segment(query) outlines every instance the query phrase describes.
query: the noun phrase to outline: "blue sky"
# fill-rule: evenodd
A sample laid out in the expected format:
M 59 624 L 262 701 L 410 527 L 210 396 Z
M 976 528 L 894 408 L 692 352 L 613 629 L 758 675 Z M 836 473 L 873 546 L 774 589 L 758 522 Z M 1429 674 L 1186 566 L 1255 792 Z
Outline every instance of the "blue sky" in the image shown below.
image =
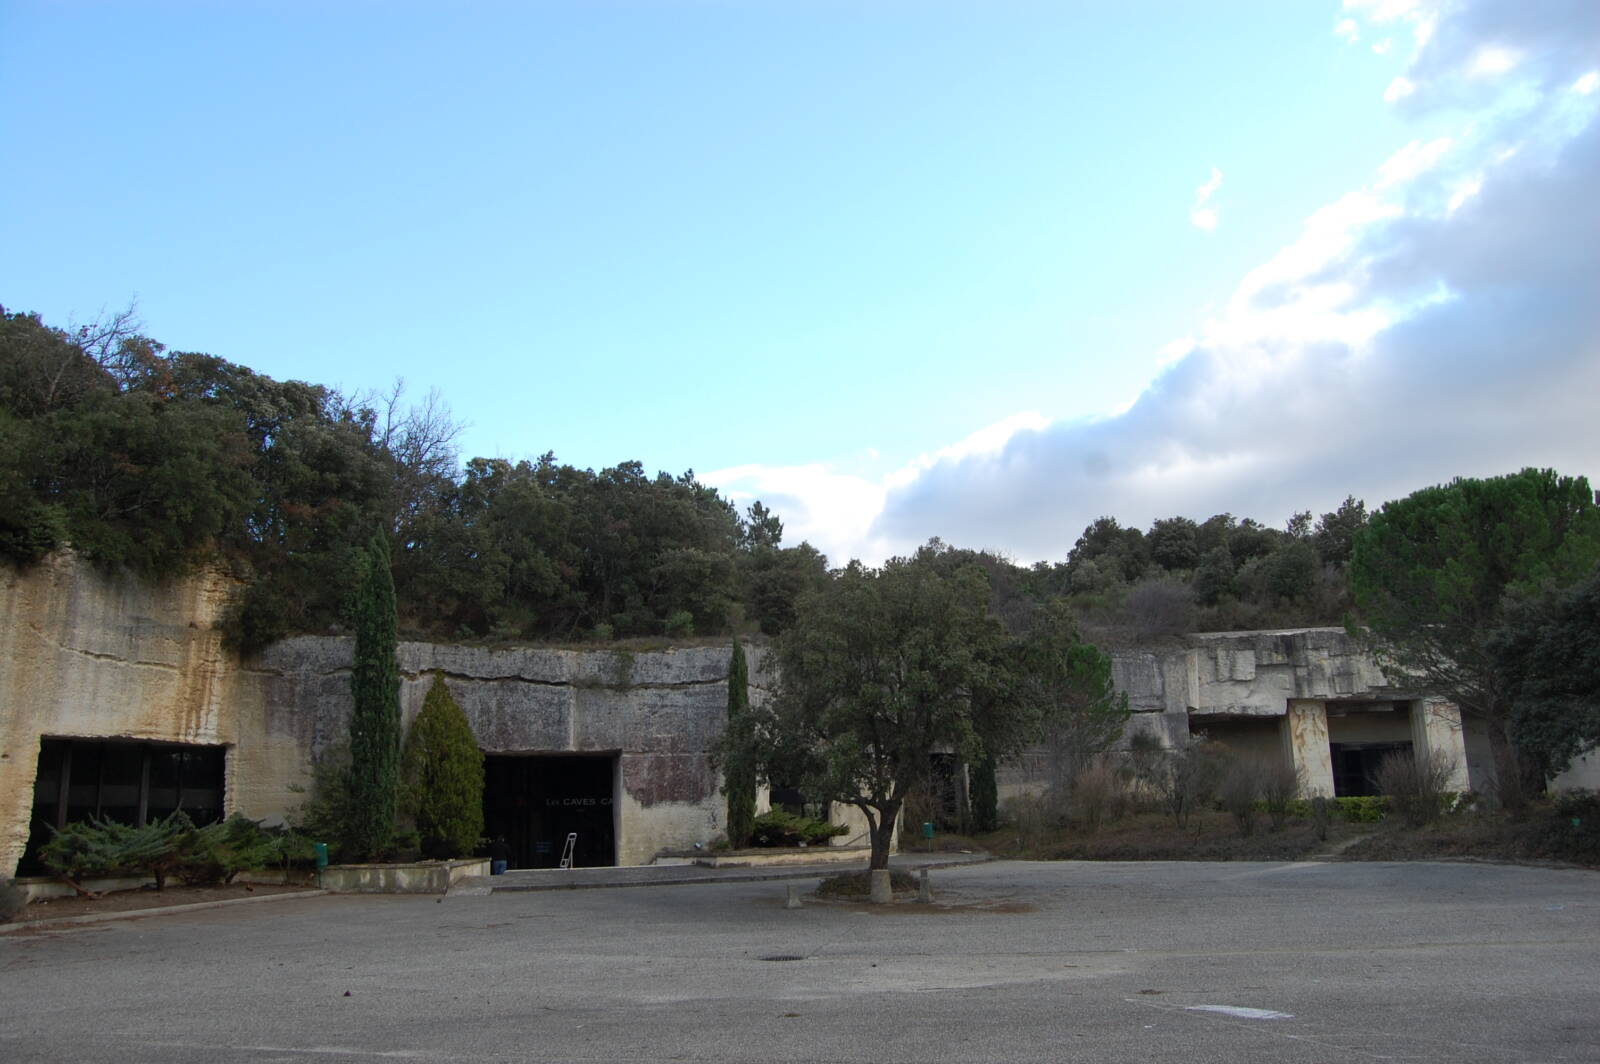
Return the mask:
M 12 3 L 0 7 L 1 303 L 61 325 L 136 301 L 147 332 L 178 350 L 205 350 L 272 375 L 362 389 L 439 389 L 467 428 L 462 452 L 695 471 L 741 501 L 758 495 L 837 561 L 902 551 L 934 535 L 1032 560 L 1062 558 L 1087 520 L 1230 512 L 1279 524 L 1293 509 L 1331 509 L 1349 492 L 1376 503 L 1430 482 L 1539 464 L 1600 475 L 1591 399 L 1596 382 L 1595 215 L 1581 189 L 1593 174 L 1600 16 L 1592 3 L 1280 3 L 651 2 L 578 4 Z

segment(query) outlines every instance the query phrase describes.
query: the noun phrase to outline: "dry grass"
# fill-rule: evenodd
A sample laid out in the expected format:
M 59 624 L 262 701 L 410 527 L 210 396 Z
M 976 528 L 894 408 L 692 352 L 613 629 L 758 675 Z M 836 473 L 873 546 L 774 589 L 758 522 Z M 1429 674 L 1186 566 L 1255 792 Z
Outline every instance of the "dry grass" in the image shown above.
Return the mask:
M 1600 799 L 1585 806 L 1543 804 L 1522 820 L 1491 813 L 1456 812 L 1420 828 L 1408 827 L 1398 814 L 1378 823 L 1353 823 L 1334 817 L 1323 840 L 1313 818 L 1287 817 L 1282 830 L 1260 830 L 1243 837 L 1233 816 L 1211 805 L 1195 813 L 1184 828 L 1175 827 L 1172 817 L 1150 811 L 1105 822 L 1092 832 L 1073 825 L 1019 831 L 1015 825 L 967 841 L 1000 857 L 1039 860 L 1301 860 L 1321 855 L 1344 860 L 1400 861 L 1414 860 L 1471 859 L 1505 862 L 1555 862 L 1600 868 Z
M 1023 837 L 1013 827 L 973 840 L 997 856 L 1041 860 L 1297 860 L 1325 852 L 1341 842 L 1373 830 L 1373 826 L 1334 822 L 1326 842 L 1318 838 L 1314 825 L 1308 820 L 1290 820 L 1281 831 L 1258 831 L 1247 837 L 1241 836 L 1233 818 L 1222 812 L 1210 810 L 1192 815 L 1184 828 L 1178 828 L 1169 815 L 1145 812 L 1102 824 L 1094 833 L 1067 827 Z

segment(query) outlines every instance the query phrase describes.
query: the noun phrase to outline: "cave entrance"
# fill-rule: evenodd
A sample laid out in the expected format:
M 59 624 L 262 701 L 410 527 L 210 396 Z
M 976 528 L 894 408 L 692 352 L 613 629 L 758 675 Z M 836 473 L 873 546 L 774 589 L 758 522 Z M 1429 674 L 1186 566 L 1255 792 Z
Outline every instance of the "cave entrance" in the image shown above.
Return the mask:
M 1334 778 L 1334 792 L 1337 797 L 1375 796 L 1382 793 L 1376 778 L 1377 772 L 1384 759 L 1391 755 L 1412 753 L 1411 742 L 1373 742 L 1369 743 L 1330 743 L 1330 749 Z
M 576 833 L 574 867 L 615 866 L 617 755 L 561 755 L 535 754 L 489 755 L 485 758 L 484 814 L 487 837 L 504 839 L 509 850 L 510 868 L 557 868 L 567 836 Z

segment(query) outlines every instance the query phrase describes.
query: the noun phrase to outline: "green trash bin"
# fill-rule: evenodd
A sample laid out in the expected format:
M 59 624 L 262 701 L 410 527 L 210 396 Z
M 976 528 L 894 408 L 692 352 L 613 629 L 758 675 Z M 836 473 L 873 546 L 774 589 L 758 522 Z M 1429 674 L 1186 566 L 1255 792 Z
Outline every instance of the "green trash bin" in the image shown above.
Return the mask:
M 315 867 L 319 872 L 327 867 L 329 863 L 328 844 L 316 841 L 313 845 Z

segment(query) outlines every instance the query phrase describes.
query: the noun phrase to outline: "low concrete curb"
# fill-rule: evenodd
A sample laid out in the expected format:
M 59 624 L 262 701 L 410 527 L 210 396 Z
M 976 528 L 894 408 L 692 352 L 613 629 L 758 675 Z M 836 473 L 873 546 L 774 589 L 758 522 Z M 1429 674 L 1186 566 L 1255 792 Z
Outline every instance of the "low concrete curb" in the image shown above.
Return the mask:
M 819 878 L 853 870 L 836 863 L 804 866 L 770 867 L 632 866 L 616 868 L 584 868 L 565 870 L 516 870 L 498 876 L 467 879 L 451 889 L 450 896 L 482 896 L 490 893 L 655 886 L 676 886 L 723 882 L 754 882 Z M 902 854 L 890 859 L 892 868 L 914 872 L 925 867 L 932 869 L 984 863 L 996 859 L 991 854 Z
M 235 905 L 252 904 L 302 898 L 326 896 L 332 892 L 320 889 L 263 895 L 258 897 L 227 899 L 66 917 L 45 918 L 0 924 L 0 934 L 4 934 L 63 926 L 92 924 L 116 920 L 142 918 L 178 913 L 184 913 Z

